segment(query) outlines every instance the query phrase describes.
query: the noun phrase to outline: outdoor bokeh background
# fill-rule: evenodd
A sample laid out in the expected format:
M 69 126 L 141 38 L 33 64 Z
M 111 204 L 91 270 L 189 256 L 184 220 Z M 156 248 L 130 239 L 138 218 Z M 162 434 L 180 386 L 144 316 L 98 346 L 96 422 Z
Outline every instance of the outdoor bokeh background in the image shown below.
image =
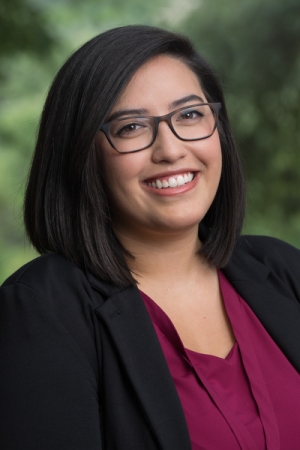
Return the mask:
M 0 0 L 0 254 L 0 283 L 21 265 L 37 255 L 26 240 L 22 223 L 22 199 L 40 114 L 48 87 L 57 70 L 71 53 L 87 40 L 97 34 L 112 27 L 139 23 L 156 25 L 185 33 L 196 43 L 198 50 L 206 56 L 217 70 L 224 86 L 230 114 L 243 160 L 248 182 L 248 211 L 243 232 L 276 236 L 300 247 L 300 0 L 204 0 Z

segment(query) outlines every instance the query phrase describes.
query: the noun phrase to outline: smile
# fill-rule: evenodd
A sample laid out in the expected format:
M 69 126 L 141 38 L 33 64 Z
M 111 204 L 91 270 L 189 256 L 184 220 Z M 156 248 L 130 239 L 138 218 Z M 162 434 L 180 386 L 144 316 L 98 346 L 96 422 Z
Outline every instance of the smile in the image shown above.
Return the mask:
M 195 175 L 191 172 L 190 172 L 183 174 L 175 175 L 166 179 L 157 179 L 150 182 L 145 182 L 148 186 L 154 188 L 159 189 L 174 188 L 185 185 L 189 183 L 193 180 Z

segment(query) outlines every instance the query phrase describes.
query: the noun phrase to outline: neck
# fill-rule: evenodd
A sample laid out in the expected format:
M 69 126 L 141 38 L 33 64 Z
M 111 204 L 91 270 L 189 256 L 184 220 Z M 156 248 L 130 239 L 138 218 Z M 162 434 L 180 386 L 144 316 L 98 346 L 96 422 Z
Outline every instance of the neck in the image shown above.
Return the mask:
M 122 244 L 135 258 L 126 258 L 127 263 L 134 274 L 135 278 L 141 287 L 146 284 L 152 281 L 156 283 L 173 282 L 177 284 L 183 279 L 185 283 L 196 271 L 199 277 L 199 270 L 203 271 L 207 271 L 207 264 L 202 256 L 198 254 L 201 244 L 198 237 L 198 226 L 183 233 L 173 234 L 171 233 L 155 234 L 139 237 L 135 234 L 133 237 L 128 234 L 116 230 L 117 235 Z

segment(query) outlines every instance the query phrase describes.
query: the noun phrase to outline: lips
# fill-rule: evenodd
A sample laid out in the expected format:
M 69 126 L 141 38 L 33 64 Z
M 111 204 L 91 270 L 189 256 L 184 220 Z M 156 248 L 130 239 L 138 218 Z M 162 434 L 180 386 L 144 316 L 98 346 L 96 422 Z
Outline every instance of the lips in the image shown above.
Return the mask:
M 179 187 L 189 183 L 194 179 L 195 174 L 192 172 L 185 172 L 187 173 L 183 173 L 174 175 L 167 177 L 160 177 L 156 179 L 148 180 L 145 181 L 145 185 L 146 184 L 150 187 L 158 189 L 162 189 L 173 188 Z

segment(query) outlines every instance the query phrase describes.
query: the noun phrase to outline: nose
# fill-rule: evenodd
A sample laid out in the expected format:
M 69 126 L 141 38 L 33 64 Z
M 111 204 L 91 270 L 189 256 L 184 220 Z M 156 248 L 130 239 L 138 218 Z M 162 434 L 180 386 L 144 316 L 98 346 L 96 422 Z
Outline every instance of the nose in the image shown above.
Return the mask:
M 158 132 L 155 141 L 152 146 L 152 160 L 157 163 L 160 162 L 165 162 L 172 163 L 180 159 L 185 157 L 187 153 L 186 142 L 182 141 L 175 136 L 166 121 L 161 121 L 158 126 Z

